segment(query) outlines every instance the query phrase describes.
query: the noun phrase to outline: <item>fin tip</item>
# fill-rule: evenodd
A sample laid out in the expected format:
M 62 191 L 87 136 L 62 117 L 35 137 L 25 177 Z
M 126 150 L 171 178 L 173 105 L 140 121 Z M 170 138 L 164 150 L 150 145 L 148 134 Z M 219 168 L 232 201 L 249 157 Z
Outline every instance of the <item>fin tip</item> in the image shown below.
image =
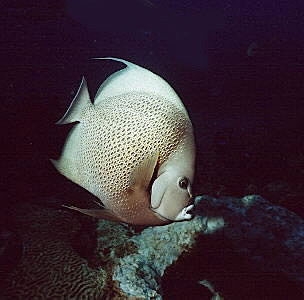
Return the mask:
M 131 67 L 136 66 L 136 65 L 126 60 L 120 58 L 112 57 L 95 57 L 90 59 L 99 60 L 112 60 L 124 63 L 126 66 Z
M 76 94 L 73 99 L 69 107 L 61 119 L 60 119 L 54 124 L 59 125 L 67 124 L 75 122 L 80 121 L 80 118 L 81 110 L 85 107 L 92 104 L 90 100 L 89 92 L 88 91 L 87 82 L 84 75 L 83 74 L 81 82 Z

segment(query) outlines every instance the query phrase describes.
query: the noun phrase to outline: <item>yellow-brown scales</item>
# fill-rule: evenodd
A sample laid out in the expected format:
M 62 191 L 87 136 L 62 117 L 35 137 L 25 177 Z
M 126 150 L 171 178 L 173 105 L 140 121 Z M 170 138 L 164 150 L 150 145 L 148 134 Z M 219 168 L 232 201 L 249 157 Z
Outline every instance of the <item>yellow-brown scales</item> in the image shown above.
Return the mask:
M 120 210 L 132 210 L 132 214 L 142 213 L 135 208 L 141 203 L 131 203 L 127 201 L 125 193 L 130 185 L 130 179 L 135 168 L 139 167 L 140 163 L 155 153 L 159 151 L 159 161 L 160 165 L 181 147 L 186 135 L 191 128 L 191 124 L 182 111 L 169 102 L 165 102 L 160 97 L 143 93 L 132 93 L 105 99 L 103 107 L 88 107 L 83 113 L 83 128 L 80 134 L 80 150 L 76 161 L 79 167 L 83 171 L 82 178 L 82 185 L 86 186 L 88 190 L 93 191 L 96 196 L 107 201 L 103 203 L 115 211 L 118 201 Z

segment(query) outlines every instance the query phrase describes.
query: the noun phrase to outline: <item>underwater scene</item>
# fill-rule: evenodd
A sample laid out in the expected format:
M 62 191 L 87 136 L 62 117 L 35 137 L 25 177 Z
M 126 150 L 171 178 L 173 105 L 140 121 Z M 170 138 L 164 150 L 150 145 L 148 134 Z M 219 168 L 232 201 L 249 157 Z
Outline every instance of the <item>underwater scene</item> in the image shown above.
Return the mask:
M 299 1 L 163 0 L 67 0 L 63 1 L 5 0 L 1 2 L 0 41 L 2 98 L 1 102 L 0 255 L 0 300 L 88 299 L 221 300 L 304 299 L 304 69 L 303 4 Z

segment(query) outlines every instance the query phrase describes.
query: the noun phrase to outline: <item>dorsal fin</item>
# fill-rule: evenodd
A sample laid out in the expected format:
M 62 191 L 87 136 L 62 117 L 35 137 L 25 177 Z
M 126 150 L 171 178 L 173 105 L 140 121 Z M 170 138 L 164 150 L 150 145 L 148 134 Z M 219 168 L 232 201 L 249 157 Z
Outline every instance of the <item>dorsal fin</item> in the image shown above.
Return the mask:
M 132 73 L 128 72 L 134 69 L 141 69 L 144 71 L 151 72 L 144 69 L 134 64 L 123 59 L 111 57 L 103 57 L 101 58 L 92 58 L 98 60 L 112 60 L 124 63 L 126 67 L 112 74 L 102 83 L 98 89 L 94 99 L 94 104 L 100 103 L 102 99 L 109 97 L 116 96 L 125 93 L 130 92 L 130 88 L 132 89 L 134 74 L 132 77 Z
M 112 60 L 124 63 L 126 66 L 131 67 L 140 67 L 138 66 L 137 65 L 126 60 L 120 58 L 110 57 L 103 57 L 101 58 L 94 58 L 92 59 L 101 60 Z
M 60 125 L 62 124 L 66 124 L 75 122 L 80 121 L 83 109 L 91 105 L 92 105 L 89 94 L 86 80 L 85 79 L 83 75 L 82 80 L 80 86 L 73 100 L 68 109 L 62 118 L 58 121 L 55 123 Z
M 162 78 L 158 75 L 142 67 L 130 62 L 123 59 L 110 57 L 105 57 L 103 58 L 93 58 L 99 60 L 113 60 L 124 63 L 127 67 L 112 74 L 102 83 L 97 92 L 94 100 L 94 104 L 97 105 L 107 98 L 121 95 L 127 93 L 138 92 L 151 94 L 155 94 L 164 98 L 183 108 L 183 104 L 176 93 L 170 85 Z

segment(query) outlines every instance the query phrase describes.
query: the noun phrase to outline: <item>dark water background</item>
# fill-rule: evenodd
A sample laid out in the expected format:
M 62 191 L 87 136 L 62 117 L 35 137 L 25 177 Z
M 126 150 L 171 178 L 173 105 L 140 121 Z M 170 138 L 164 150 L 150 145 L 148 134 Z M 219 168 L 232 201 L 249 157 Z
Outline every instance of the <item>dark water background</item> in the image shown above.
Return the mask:
M 303 71 L 304 63 L 301 6 L 298 2 L 272 1 L 117 1 L 29 1 L 1 1 L 1 85 L 2 89 L 1 120 L 1 167 L 2 171 L 1 187 L 3 205 L 48 195 L 57 189 L 61 181 L 47 159 L 58 155 L 68 129 L 54 126 L 54 122 L 62 116 L 78 87 L 82 75 L 86 75 L 92 98 L 99 84 L 110 74 L 123 66 L 119 63 L 88 60 L 93 57 L 112 56 L 124 58 L 146 67 L 165 78 L 177 91 L 186 105 L 194 124 L 198 148 L 198 193 L 204 192 L 206 175 L 211 181 L 224 182 L 230 194 L 238 194 L 240 185 L 259 182 L 266 184 L 271 181 L 284 179 L 290 172 L 294 181 L 300 181 L 303 162 Z M 257 54 L 252 57 L 247 55 L 247 48 L 253 42 L 259 43 Z M 209 163 L 214 158 L 222 167 L 217 173 L 215 163 Z M 292 156 L 292 163 L 286 162 Z
M 100 84 L 107 76 L 122 67 L 120 63 L 90 61 L 92 57 L 114 56 L 126 59 L 145 67 L 160 75 L 168 81 L 182 98 L 194 124 L 198 148 L 198 169 L 196 193 L 226 193 L 236 196 L 242 196 L 250 188 L 271 198 L 272 194 L 266 193 L 264 186 L 274 182 L 287 194 L 279 202 L 276 194 L 273 199 L 303 215 L 303 176 L 304 172 L 303 137 L 303 89 L 304 47 L 302 7 L 299 1 L 149 1 L 75 1 L 12 1 L 5 0 L 0 2 L 1 14 L 0 24 L 1 94 L 1 171 L 0 192 L 1 200 L 0 225 L 8 229 L 14 221 L 14 207 L 25 201 L 37 201 L 53 195 L 60 195 L 63 199 L 87 197 L 87 193 L 66 180 L 55 171 L 47 159 L 58 156 L 68 128 L 53 125 L 64 113 L 78 88 L 82 75 L 86 76 L 92 98 Z M 247 49 L 252 42 L 259 44 L 255 56 L 248 56 Z M 45 205 L 55 205 L 46 200 Z

